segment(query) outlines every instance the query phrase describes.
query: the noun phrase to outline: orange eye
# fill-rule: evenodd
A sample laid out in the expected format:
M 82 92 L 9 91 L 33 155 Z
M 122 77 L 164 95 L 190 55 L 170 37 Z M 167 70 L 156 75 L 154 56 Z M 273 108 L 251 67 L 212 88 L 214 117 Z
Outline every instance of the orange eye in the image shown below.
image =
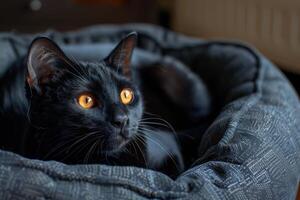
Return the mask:
M 132 102 L 134 98 L 134 94 L 132 90 L 128 88 L 123 89 L 120 93 L 120 98 L 121 102 L 125 105 L 127 105 L 131 103 L 132 103 Z
M 89 109 L 95 106 L 95 101 L 93 96 L 89 94 L 83 94 L 78 97 L 78 102 L 81 107 L 85 109 Z

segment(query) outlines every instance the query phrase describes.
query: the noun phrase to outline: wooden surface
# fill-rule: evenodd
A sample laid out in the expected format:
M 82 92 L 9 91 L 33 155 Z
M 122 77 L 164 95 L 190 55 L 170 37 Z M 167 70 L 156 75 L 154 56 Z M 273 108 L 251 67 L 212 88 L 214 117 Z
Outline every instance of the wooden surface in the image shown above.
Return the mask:
M 189 35 L 206 38 L 231 39 L 241 40 L 249 43 L 257 48 L 279 65 L 289 71 L 300 73 L 300 0 L 183 0 L 175 0 L 173 26 L 175 30 Z

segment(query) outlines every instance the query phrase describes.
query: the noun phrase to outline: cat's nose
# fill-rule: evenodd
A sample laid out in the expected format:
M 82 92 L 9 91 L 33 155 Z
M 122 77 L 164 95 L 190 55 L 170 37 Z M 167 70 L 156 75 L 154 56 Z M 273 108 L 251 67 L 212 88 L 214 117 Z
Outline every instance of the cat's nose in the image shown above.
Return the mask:
M 112 123 L 115 127 L 119 128 L 123 128 L 128 122 L 128 116 L 125 114 L 118 114 L 114 116 Z

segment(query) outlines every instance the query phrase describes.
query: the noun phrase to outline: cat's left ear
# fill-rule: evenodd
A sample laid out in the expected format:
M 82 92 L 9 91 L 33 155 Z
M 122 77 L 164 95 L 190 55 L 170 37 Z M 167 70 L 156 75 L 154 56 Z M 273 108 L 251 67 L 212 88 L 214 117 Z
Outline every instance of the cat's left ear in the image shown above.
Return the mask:
M 130 79 L 131 79 L 131 65 L 130 67 L 132 54 L 135 47 L 136 46 L 137 34 L 136 32 L 132 32 L 123 39 L 122 40 L 112 51 L 107 58 L 104 59 L 105 63 L 109 66 L 114 68 L 116 71 L 121 73 L 126 77 Z

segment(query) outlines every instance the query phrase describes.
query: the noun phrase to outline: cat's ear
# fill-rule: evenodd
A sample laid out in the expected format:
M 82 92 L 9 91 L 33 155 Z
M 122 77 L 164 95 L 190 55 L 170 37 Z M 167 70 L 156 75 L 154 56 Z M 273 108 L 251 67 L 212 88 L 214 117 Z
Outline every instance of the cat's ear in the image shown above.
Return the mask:
M 40 93 L 43 85 L 49 81 L 53 76 L 56 73 L 61 69 L 63 65 L 70 64 L 70 60 L 66 57 L 62 50 L 51 40 L 45 37 L 38 37 L 30 45 L 27 57 L 27 72 L 28 70 L 27 78 L 27 82 L 29 86 L 35 90 Z
M 108 66 L 113 67 L 116 71 L 121 73 L 125 76 L 130 79 L 131 77 L 131 57 L 136 44 L 137 37 L 137 33 L 136 32 L 132 32 L 123 39 L 122 40 L 112 51 L 106 59 L 104 59 L 104 60 Z

